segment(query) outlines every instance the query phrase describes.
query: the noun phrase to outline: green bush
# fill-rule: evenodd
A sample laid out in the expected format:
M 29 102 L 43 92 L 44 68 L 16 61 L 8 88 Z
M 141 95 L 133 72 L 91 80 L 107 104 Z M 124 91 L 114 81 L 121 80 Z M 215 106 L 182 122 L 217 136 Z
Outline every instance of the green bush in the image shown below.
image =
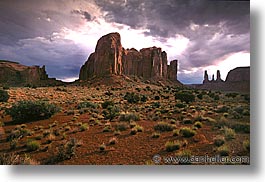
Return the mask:
M 219 147 L 218 146 L 217 152 L 218 152 L 220 156 L 228 156 L 230 151 L 228 146 L 227 145 L 223 145 Z
M 124 97 L 124 99 L 128 101 L 130 103 L 138 103 L 140 100 L 140 96 L 139 95 L 134 93 L 135 92 L 128 93 L 130 92 L 127 92 Z
M 4 90 L 0 90 L 0 102 L 7 102 L 9 98 L 9 96 L 8 92 Z
M 165 148 L 166 146 L 166 151 L 169 152 L 175 151 L 180 149 L 181 144 L 179 143 L 181 142 L 175 141 L 168 141 L 167 143 L 166 141 Z
M 186 127 L 184 127 L 180 129 L 180 134 L 184 137 L 188 138 L 193 136 L 197 133 L 195 131 L 190 128 Z
M 22 123 L 23 122 L 35 121 L 49 118 L 53 115 L 60 110 L 56 105 L 41 101 L 20 101 L 17 103 L 13 104 L 11 108 L 6 109 L 6 113 L 12 117 L 13 121 L 20 122 Z
M 85 101 L 87 102 L 82 102 L 78 104 L 77 108 L 79 109 L 86 108 L 91 108 L 95 109 L 99 106 L 97 104 L 90 102 L 89 102 Z
M 114 102 L 112 101 L 104 101 L 101 105 L 103 109 L 109 108 L 107 107 L 109 106 L 114 106 Z
M 250 141 L 249 140 L 245 140 L 244 142 L 243 140 L 243 146 L 245 150 L 249 152 L 250 150 Z
M 236 134 L 234 130 L 232 128 L 224 127 L 224 129 L 225 139 L 228 140 L 234 139 Z
M 103 111 L 103 115 L 105 119 L 109 119 L 111 121 L 117 116 L 119 115 L 120 109 L 116 106 L 108 106 L 106 110 Z
M 28 142 L 27 140 L 26 147 L 28 151 L 34 151 L 38 150 L 40 146 L 39 142 L 38 142 L 34 140 L 29 140 Z
M 160 137 L 160 133 L 155 132 L 153 133 L 152 134 L 152 138 L 159 138 Z
M 195 100 L 195 96 L 193 94 L 181 92 L 179 92 L 175 94 L 175 99 L 178 100 L 176 99 L 183 101 L 181 102 L 191 103 L 189 102 L 194 102 Z
M 201 122 L 197 121 L 198 122 L 195 122 L 194 126 L 198 128 L 202 128 L 203 124 Z
M 218 136 L 214 138 L 214 145 L 216 145 L 218 147 L 222 146 L 225 142 L 225 140 L 223 136 Z
M 173 131 L 174 128 L 175 130 L 175 126 L 171 124 L 164 122 L 160 122 L 154 126 L 154 130 L 157 131 L 163 132 L 168 131 Z
M 122 113 L 121 115 L 120 113 L 119 120 L 122 121 L 128 121 L 126 122 L 135 121 L 139 121 L 140 119 L 139 115 L 138 115 L 134 113 Z

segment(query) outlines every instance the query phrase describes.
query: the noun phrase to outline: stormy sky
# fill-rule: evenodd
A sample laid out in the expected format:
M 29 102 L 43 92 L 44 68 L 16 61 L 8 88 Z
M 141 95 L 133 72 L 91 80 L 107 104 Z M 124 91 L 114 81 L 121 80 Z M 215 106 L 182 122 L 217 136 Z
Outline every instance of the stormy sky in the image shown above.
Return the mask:
M 250 1 L 208 0 L 43 0 L 39 1 L 33 0 L 0 0 L 0 58 L 19 62 L 26 65 L 45 65 L 49 76 L 66 81 L 71 81 L 78 77 L 80 67 L 87 59 L 90 53 L 94 52 L 97 41 L 101 36 L 111 32 L 117 32 L 121 34 L 123 48 L 134 48 L 138 49 L 154 46 L 161 47 L 168 55 L 168 60 L 179 59 L 178 79 L 184 83 L 202 83 L 203 73 L 206 68 L 211 75 L 219 68 L 221 73 L 224 80 L 228 71 L 236 67 L 250 65 Z

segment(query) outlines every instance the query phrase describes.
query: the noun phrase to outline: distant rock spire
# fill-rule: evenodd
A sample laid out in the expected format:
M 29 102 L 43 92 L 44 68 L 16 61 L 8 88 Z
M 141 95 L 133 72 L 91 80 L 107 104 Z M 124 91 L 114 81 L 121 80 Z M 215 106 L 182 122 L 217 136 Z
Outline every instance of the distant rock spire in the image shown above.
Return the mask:
M 215 81 L 214 78 L 214 73 L 212 76 L 212 80 L 210 81 Z
M 209 82 L 209 79 L 208 74 L 206 69 L 204 73 L 204 78 L 203 83 L 205 83 Z
M 217 70 L 217 77 L 216 82 L 223 82 L 223 80 L 221 78 L 220 70 Z

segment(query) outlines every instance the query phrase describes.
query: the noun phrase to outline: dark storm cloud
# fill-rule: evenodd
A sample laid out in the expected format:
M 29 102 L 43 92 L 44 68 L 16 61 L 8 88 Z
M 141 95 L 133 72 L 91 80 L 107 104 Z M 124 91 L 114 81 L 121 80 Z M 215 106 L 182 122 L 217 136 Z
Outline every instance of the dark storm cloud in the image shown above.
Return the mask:
M 165 1 L 157 0 L 148 1 L 136 0 L 130 1 L 118 0 L 114 1 L 104 0 L 97 0 L 96 2 L 103 10 L 107 11 L 106 19 L 109 21 L 114 21 L 119 23 L 126 24 L 132 27 L 140 27 L 145 26 L 151 30 L 151 34 L 155 36 L 169 36 L 179 33 L 185 34 L 186 27 L 192 22 L 199 25 L 210 24 L 215 25 L 222 21 L 226 21 L 232 30 L 236 32 L 245 33 L 249 31 L 249 2 L 223 1 L 199 0 L 163 0 Z
M 78 72 L 79 72 L 80 68 L 84 61 L 87 57 L 87 52 L 91 51 L 93 50 L 85 50 L 77 45 L 73 42 L 68 40 L 60 39 L 55 39 L 53 42 L 48 39 L 42 38 L 35 38 L 33 39 L 26 39 L 20 40 L 17 44 L 12 46 L 0 44 L 0 48 L 1 58 L 16 61 L 29 66 L 36 65 L 36 61 L 40 65 L 45 65 L 48 73 L 50 77 L 55 77 L 59 79 L 70 77 L 76 77 Z
M 92 16 L 86 11 L 78 10 L 73 10 L 72 13 L 77 14 L 79 14 L 83 16 L 83 19 L 84 17 L 87 21 L 91 21 L 92 20 Z
M 167 38 L 172 37 L 176 34 L 180 34 L 188 38 L 191 43 L 188 48 L 182 56 L 178 57 L 180 59 L 180 70 L 189 70 L 195 67 L 201 67 L 215 64 L 223 57 L 232 53 L 243 51 L 249 52 L 250 39 L 249 38 L 250 24 L 249 1 L 227 1 L 205 0 L 162 0 L 144 1 L 139 0 L 129 1 L 118 1 L 98 0 L 97 3 L 107 12 L 106 16 L 106 20 L 128 25 L 134 28 L 139 27 L 145 28 L 150 30 L 144 34 L 150 36 Z

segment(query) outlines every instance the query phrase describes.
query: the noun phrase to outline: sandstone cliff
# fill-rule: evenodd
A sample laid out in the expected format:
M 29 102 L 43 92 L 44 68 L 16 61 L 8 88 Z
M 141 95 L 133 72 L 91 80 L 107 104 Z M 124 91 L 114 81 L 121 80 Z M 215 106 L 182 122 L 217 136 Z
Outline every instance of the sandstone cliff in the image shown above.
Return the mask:
M 227 76 L 225 81 L 224 82 L 221 78 L 221 75 L 219 69 L 217 72 L 217 79 L 215 80 L 209 80 L 208 77 L 207 71 L 205 71 L 204 76 L 203 84 L 199 85 L 196 85 L 196 88 L 203 89 L 215 90 L 224 91 L 231 91 L 249 93 L 250 91 L 250 67 L 237 67 L 236 69 L 230 70 Z
M 92 78 L 99 77 L 103 77 L 113 75 L 120 75 L 135 76 L 140 77 L 144 79 L 162 79 L 166 80 L 177 81 L 177 60 L 172 61 L 168 67 L 167 62 L 167 56 L 166 52 L 161 50 L 161 48 L 154 47 L 144 48 L 139 51 L 133 48 L 131 49 L 124 49 L 121 44 L 121 39 L 119 33 L 110 33 L 100 38 L 97 43 L 96 47 L 95 52 L 90 55 L 88 59 L 85 63 L 81 68 L 79 76 L 79 81 L 88 80 Z
M 45 66 L 41 67 L 37 66 L 28 66 L 22 65 L 16 62 L 8 61 L 4 60 L 0 60 L 0 85 L 3 86 L 24 86 L 28 84 L 33 85 L 40 86 L 38 85 L 53 84 L 59 82 L 54 79 L 49 79 L 45 69 Z

